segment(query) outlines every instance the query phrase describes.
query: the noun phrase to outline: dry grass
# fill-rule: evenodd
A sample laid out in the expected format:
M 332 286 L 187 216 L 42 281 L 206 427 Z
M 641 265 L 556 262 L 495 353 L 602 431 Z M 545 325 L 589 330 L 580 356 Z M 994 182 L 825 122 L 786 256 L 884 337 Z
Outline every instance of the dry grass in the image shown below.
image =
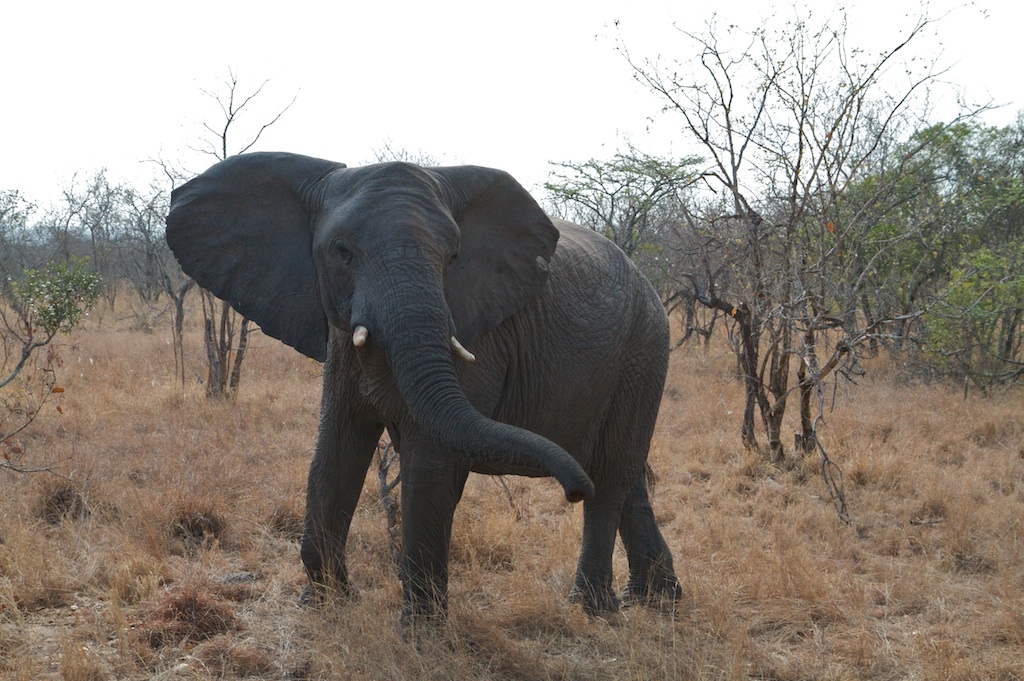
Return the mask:
M 452 556 L 452 618 L 445 629 L 409 642 L 399 627 L 400 593 L 372 474 L 352 529 L 349 564 L 360 599 L 303 610 L 294 606 L 305 579 L 297 556 L 306 471 L 315 433 L 319 394 L 318 367 L 272 340 L 257 337 L 238 401 L 218 404 L 203 399 L 199 340 L 190 336 L 190 382 L 184 389 L 174 381 L 168 332 L 138 332 L 108 311 L 100 328 L 81 333 L 63 349 L 64 414 L 44 413 L 23 440 L 30 456 L 58 460 L 62 476 L 0 477 L 0 677 L 15 679 L 225 679 L 249 677 L 305 679 L 1023 679 L 1024 663 L 1024 394 L 965 399 L 956 391 L 894 380 L 897 366 L 878 366 L 828 414 L 824 445 L 844 471 L 853 525 L 838 523 L 812 457 L 776 470 L 739 445 L 741 394 L 729 359 L 686 350 L 675 355 L 651 458 L 658 478 L 654 503 L 684 587 L 685 598 L 671 614 L 633 608 L 612 621 L 589 620 L 567 601 L 579 545 L 581 517 L 552 482 L 472 477 L 457 515 Z M 616 551 L 617 579 L 626 577 L 625 555 Z

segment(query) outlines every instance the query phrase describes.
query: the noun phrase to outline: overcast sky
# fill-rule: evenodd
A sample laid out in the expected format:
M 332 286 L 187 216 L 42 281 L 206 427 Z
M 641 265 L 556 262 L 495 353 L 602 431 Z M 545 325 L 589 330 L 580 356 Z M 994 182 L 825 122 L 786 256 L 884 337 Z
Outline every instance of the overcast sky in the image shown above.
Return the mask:
M 773 12 L 794 16 L 792 2 L 736 1 L 719 4 L 656 0 L 522 0 L 505 3 L 395 0 L 267 3 L 176 0 L 172 2 L 16 2 L 0 11 L 0 189 L 18 189 L 42 204 L 52 200 L 75 172 L 89 174 L 104 167 L 115 180 L 133 180 L 147 173 L 143 160 L 160 156 L 198 173 L 212 162 L 188 150 L 203 136 L 202 122 L 219 122 L 215 103 L 201 91 L 218 89 L 232 67 L 246 93 L 269 79 L 247 121 L 265 122 L 295 98 L 285 116 L 263 136 L 257 149 L 294 151 L 357 165 L 371 161 L 384 145 L 429 155 L 446 163 L 470 163 L 507 169 L 532 189 L 547 177 L 548 162 L 610 156 L 626 139 L 655 154 L 687 153 L 677 119 L 658 113 L 660 102 L 633 80 L 629 66 L 616 48 L 621 38 L 635 58 L 681 59 L 687 54 L 676 27 L 699 33 L 714 10 L 721 24 L 733 22 L 752 29 Z M 1024 106 L 1024 80 L 1020 73 L 1021 2 L 982 0 L 956 10 L 936 25 L 937 33 L 919 41 L 952 66 L 946 78 L 965 86 L 970 97 L 1007 105 L 985 119 L 992 124 L 1008 124 Z M 870 48 L 891 47 L 921 11 L 919 3 L 900 0 L 857 0 L 849 6 L 849 43 Z M 930 15 L 938 16 L 957 3 L 931 2 Z M 831 3 L 813 4 L 822 17 L 835 11 Z

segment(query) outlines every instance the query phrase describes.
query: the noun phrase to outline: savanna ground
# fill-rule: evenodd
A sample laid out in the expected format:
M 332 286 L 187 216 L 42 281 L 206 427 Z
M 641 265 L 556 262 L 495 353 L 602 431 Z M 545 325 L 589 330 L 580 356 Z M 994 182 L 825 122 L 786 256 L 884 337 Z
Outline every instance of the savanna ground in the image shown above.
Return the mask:
M 368 476 L 350 539 L 350 568 L 361 597 L 353 603 L 330 599 L 315 610 L 295 607 L 305 581 L 298 555 L 306 472 L 318 419 L 319 366 L 257 333 L 237 400 L 211 403 L 196 378 L 203 352 L 195 329 L 186 337 L 190 377 L 184 388 L 175 380 L 169 330 L 146 333 L 110 312 L 61 344 L 61 415 L 51 403 L 22 440 L 28 457 L 57 460 L 59 475 L 0 476 L 0 677 L 14 679 L 193 679 L 254 677 L 308 679 L 1024 679 L 1024 396 L 1019 391 L 984 397 L 906 380 L 893 360 L 875 360 L 861 384 L 838 394 L 823 431 L 825 447 L 844 471 L 852 525 L 839 522 L 818 472 L 817 454 L 784 470 L 771 467 L 739 444 L 742 392 L 731 356 L 688 347 L 674 353 L 651 456 L 657 480 L 653 501 L 686 594 L 673 613 L 632 608 L 610 621 L 588 618 L 566 600 L 575 570 L 582 516 L 552 481 L 472 476 L 457 514 L 452 553 L 451 622 L 444 630 L 410 641 L 399 626 L 400 592 L 374 470 Z M 627 569 L 621 547 L 614 557 L 619 588 Z

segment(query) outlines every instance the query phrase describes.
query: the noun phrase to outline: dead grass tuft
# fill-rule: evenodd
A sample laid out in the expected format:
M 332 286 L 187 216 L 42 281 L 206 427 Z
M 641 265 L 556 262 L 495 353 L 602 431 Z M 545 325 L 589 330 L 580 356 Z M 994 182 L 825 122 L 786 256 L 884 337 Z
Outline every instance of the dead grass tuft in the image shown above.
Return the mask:
M 58 478 L 45 477 L 41 479 L 40 487 L 36 504 L 36 516 L 50 525 L 57 525 L 66 520 L 74 521 L 87 517 L 90 513 L 81 490 L 78 485 L 71 481 Z
M 104 664 L 94 651 L 87 645 L 76 641 L 72 641 L 65 645 L 60 658 L 60 676 L 63 681 L 105 681 L 110 677 Z
M 576 635 L 576 630 L 580 623 L 580 619 L 576 611 L 547 598 L 532 598 L 521 601 L 520 607 L 500 613 L 493 622 L 497 627 L 518 639 L 552 640 L 570 639 Z
M 241 603 L 255 598 L 257 594 L 256 582 L 260 576 L 247 572 L 242 572 L 228 575 L 209 585 L 210 590 L 218 596 L 223 599 L 237 603 Z
M 121 605 L 131 605 L 154 597 L 163 581 L 161 566 L 147 556 L 128 556 L 119 561 L 113 561 L 105 567 L 105 574 L 97 576 L 97 584 L 108 588 L 113 598 Z
M 518 643 L 503 631 L 475 613 L 463 611 L 449 628 L 447 640 L 442 643 L 468 658 L 475 676 L 514 679 L 525 681 L 546 681 L 550 679 L 564 678 L 564 665 L 550 661 L 530 646 Z
M 519 548 L 515 544 L 515 535 L 509 535 L 509 528 L 493 527 L 481 527 L 481 521 L 471 514 L 461 516 L 465 522 L 460 522 L 454 531 L 450 549 L 450 561 L 454 564 L 491 571 L 508 572 L 514 570 Z M 491 525 L 500 525 L 494 521 Z
M 59 538 L 62 534 L 61 528 L 52 529 L 53 537 L 43 528 L 33 514 L 29 523 L 10 525 L 8 534 L 0 548 L 0 620 L 7 619 L 16 623 L 22 623 L 24 614 L 66 606 L 72 602 L 75 589 L 81 584 L 77 581 L 78 575 L 70 573 L 59 541 L 53 541 L 54 537 Z
M 204 498 L 187 497 L 177 503 L 175 507 L 171 509 L 167 524 L 173 537 L 184 542 L 187 548 L 193 549 L 201 546 L 208 545 L 222 536 L 227 528 L 227 520 L 220 510 L 215 500 Z
M 185 643 L 196 643 L 208 640 L 218 635 L 237 630 L 241 625 L 232 607 L 205 584 L 192 582 L 168 592 L 149 613 L 144 623 L 148 641 L 153 648 L 159 648 L 167 645 Z
M 945 521 L 948 515 L 948 507 L 944 498 L 930 497 L 925 499 L 917 511 L 912 514 L 910 520 L 912 524 L 922 525 L 937 524 Z
M 204 672 L 215 677 L 238 676 L 242 677 L 265 676 L 272 675 L 279 678 L 280 673 L 269 650 L 251 642 L 238 640 L 230 634 L 220 634 L 198 645 L 192 650 L 192 656 Z
M 272 510 L 267 521 L 267 527 L 281 537 L 290 541 L 297 541 L 301 539 L 304 529 L 304 513 L 290 504 L 278 504 Z

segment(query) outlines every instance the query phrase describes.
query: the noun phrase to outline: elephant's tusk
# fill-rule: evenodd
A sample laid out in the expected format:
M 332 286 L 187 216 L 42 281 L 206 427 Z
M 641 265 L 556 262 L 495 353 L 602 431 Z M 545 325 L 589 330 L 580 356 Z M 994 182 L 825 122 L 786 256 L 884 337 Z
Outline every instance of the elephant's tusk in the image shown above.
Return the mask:
M 355 347 L 363 347 L 365 344 L 369 333 L 366 327 L 361 325 L 355 327 L 352 337 L 352 342 Z
M 451 345 L 454 352 L 463 360 L 471 363 L 476 361 L 475 355 L 470 352 L 459 342 L 457 338 L 453 335 L 451 338 Z

